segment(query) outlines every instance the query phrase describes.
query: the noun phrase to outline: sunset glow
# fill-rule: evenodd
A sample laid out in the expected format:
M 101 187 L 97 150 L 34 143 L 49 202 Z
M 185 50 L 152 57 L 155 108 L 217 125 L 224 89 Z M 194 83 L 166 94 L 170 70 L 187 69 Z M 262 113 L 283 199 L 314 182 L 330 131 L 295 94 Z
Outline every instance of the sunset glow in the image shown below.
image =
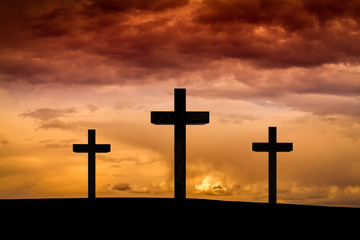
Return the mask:
M 278 142 L 293 142 L 293 152 L 277 154 L 278 203 L 289 203 L 360 207 L 360 1 L 314 0 L 130 0 L 126 1 L 96 0 L 34 1 L 15 0 L 0 2 L 0 174 L 0 198 L 87 197 L 87 155 L 72 153 L 72 143 L 87 143 L 87 129 L 96 129 L 96 143 L 111 144 L 111 153 L 97 154 L 96 197 L 173 197 L 174 185 L 174 127 L 150 124 L 150 111 L 172 111 L 174 88 L 187 88 L 187 111 L 210 111 L 210 123 L 202 126 L 187 126 L 187 197 L 259 202 L 267 202 L 268 190 L 267 154 L 252 152 L 252 142 L 266 142 L 268 126 L 277 126 Z

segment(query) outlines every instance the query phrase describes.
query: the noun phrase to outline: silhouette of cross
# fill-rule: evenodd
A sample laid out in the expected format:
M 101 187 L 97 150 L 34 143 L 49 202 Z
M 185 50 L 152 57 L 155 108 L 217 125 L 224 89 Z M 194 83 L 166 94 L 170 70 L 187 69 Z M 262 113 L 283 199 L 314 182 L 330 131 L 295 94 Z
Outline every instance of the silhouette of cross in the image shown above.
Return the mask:
M 103 153 L 110 152 L 110 144 L 95 144 L 95 130 L 93 129 L 89 129 L 88 132 L 88 144 L 73 144 L 73 152 L 80 153 L 88 153 L 88 198 L 95 198 L 95 165 L 96 167 L 95 160 L 95 153 Z
M 277 192 L 276 187 L 277 189 L 277 181 L 276 177 L 277 173 L 276 173 L 277 152 L 289 152 L 293 150 L 293 144 L 291 143 L 277 143 L 277 138 L 276 127 L 269 127 L 269 131 L 268 136 L 269 142 L 267 143 L 252 143 L 252 150 L 256 152 L 268 152 L 269 157 L 269 162 L 268 166 L 269 170 L 269 203 L 274 204 L 276 204 L 277 200 L 277 195 L 276 197 Z
M 174 125 L 175 151 L 174 155 L 175 163 L 175 178 L 174 182 L 175 188 L 175 199 L 186 199 L 186 125 L 201 125 L 209 123 L 209 112 L 202 112 L 186 111 L 186 89 L 174 89 L 174 112 L 162 111 L 151 111 L 151 123 L 158 125 Z

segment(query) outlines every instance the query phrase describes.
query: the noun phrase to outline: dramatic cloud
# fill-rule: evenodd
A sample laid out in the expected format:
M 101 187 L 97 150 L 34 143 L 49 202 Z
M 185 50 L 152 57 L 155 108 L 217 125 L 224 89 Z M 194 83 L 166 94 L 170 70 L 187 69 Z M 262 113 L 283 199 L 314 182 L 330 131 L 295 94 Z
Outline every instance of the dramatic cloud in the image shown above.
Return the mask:
M 216 179 L 210 176 L 206 176 L 200 184 L 196 185 L 195 186 L 194 194 L 214 195 L 231 195 L 233 191 L 232 190 L 232 189 L 228 187 Z
M 355 0 L 169 0 L 90 0 L 36 1 L 15 0 L 0 2 L 0 110 L 1 114 L 0 139 L 1 170 L 0 194 L 5 197 L 74 196 L 86 196 L 86 154 L 78 155 L 72 152 L 71 144 L 87 142 L 87 129 L 97 129 L 97 143 L 111 143 L 111 154 L 97 154 L 97 188 L 100 196 L 173 196 L 173 127 L 161 127 L 150 124 L 150 111 L 173 109 L 173 87 L 187 87 L 187 109 L 192 110 L 208 110 L 211 114 L 211 123 L 201 127 L 187 127 L 187 193 L 192 197 L 204 197 L 245 201 L 267 201 L 267 155 L 251 152 L 251 142 L 267 139 L 267 126 L 278 126 L 279 141 L 294 141 L 294 152 L 279 155 L 279 201 L 299 203 L 359 204 L 359 181 L 360 83 L 360 2 Z
M 93 0 L 86 6 L 90 12 L 94 10 L 100 10 L 104 12 L 109 12 L 113 13 L 130 11 L 133 10 L 156 11 L 160 11 L 173 8 L 179 7 L 188 4 L 189 0 L 135 0 L 123 1 L 101 0 Z
M 115 185 L 112 189 L 112 190 L 116 190 L 121 191 L 131 190 L 129 183 L 119 183 Z
M 4 13 L 2 22 L 8 24 L 3 28 L 10 34 L 2 34 L 0 41 L 4 47 L 0 67 L 1 81 L 19 80 L 33 83 L 42 82 L 101 84 L 124 83 L 149 80 L 158 81 L 171 78 L 179 80 L 186 72 L 195 73 L 210 68 L 214 61 L 233 59 L 244 61 L 248 64 L 266 69 L 300 67 L 306 68 L 328 64 L 359 64 L 360 48 L 358 43 L 360 38 L 359 21 L 360 4 L 356 1 L 308 1 L 304 0 L 282 1 L 265 1 L 229 0 L 193 2 L 189 1 L 133 1 L 68 1 L 57 3 L 44 1 L 43 5 L 17 4 L 1 4 Z
M 244 22 L 253 24 L 268 25 L 278 25 L 290 31 L 295 31 L 311 27 L 317 24 L 323 25 L 330 21 L 343 18 L 351 18 L 359 22 L 359 12 L 360 6 L 359 2 L 355 0 L 351 0 L 344 2 L 340 0 L 327 0 L 323 1 L 303 0 L 222 0 L 205 0 L 198 13 L 197 19 L 202 22 L 214 24 L 225 23 L 232 24 L 235 22 Z
M 360 54 L 359 1 L 340 2 L 295 0 L 291 1 L 253 1 L 239 0 L 201 1 L 158 1 L 66 1 L 59 3 L 43 1 L 44 6 L 24 3 L 18 7 L 12 4 L 3 4 L 4 20 L 10 26 L 4 26 L 5 33 L 0 38 L 1 48 L 0 67 L 0 84 L 18 83 L 45 84 L 68 86 L 75 84 L 98 85 L 121 85 L 153 83 L 171 80 L 179 84 L 195 84 L 193 94 L 207 98 L 211 97 L 256 101 L 268 101 L 280 107 L 287 107 L 320 115 L 339 114 L 358 116 L 360 83 L 358 79 Z M 40 109 L 22 113 L 21 117 L 31 117 L 41 122 L 39 127 L 45 129 L 55 128 L 69 129 L 70 125 L 59 117 L 72 114 L 54 109 Z M 126 99 L 116 104 L 116 108 L 143 108 L 144 104 Z M 96 111 L 96 107 L 89 106 L 89 111 Z M 222 121 L 231 121 L 228 117 Z
M 360 47 L 356 44 L 359 38 L 359 13 L 355 10 L 360 8 L 358 1 L 350 1 L 345 4 L 335 1 L 302 1 L 298 0 L 290 1 L 274 1 L 260 0 L 256 1 L 236 0 L 227 0 L 215 1 L 204 1 L 204 5 L 198 9 L 195 21 L 209 27 L 210 40 L 200 46 L 203 50 L 212 48 L 211 52 L 216 55 L 242 59 L 248 59 L 265 68 L 283 68 L 295 66 L 306 67 L 316 66 L 328 63 L 351 62 L 359 62 Z

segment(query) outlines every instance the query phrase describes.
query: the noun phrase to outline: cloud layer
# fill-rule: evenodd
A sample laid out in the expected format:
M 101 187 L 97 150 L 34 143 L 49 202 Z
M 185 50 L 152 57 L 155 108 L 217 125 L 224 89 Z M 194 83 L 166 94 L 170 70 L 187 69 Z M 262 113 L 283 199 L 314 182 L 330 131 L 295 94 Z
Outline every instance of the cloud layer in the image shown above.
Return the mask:
M 70 123 L 60 119 L 58 118 L 65 118 L 70 116 L 73 114 L 77 113 L 77 109 L 74 107 L 71 108 L 61 109 L 42 108 L 32 111 L 30 110 L 19 114 L 20 117 L 25 118 L 30 118 L 34 119 L 38 122 L 39 126 L 39 129 L 48 129 L 52 128 L 65 129 L 71 129 L 75 127 Z
M 182 0 L 172 1 L 159 0 L 155 1 L 65 1 L 58 3 L 51 1 L 44 1 L 36 5 L 17 0 L 12 3 L 1 3 L 3 32 L 0 43 L 4 47 L 0 65 L 1 81 L 23 81 L 33 83 L 42 83 L 46 82 L 100 84 L 124 83 L 150 80 L 157 81 L 171 78 L 176 79 L 187 73 L 193 73 L 213 67 L 215 62 L 233 59 L 264 69 L 281 69 L 295 67 L 307 68 L 330 64 L 358 64 L 360 55 L 359 2 L 354 0 L 344 2 L 340 1 L 309 1 L 305 0 L 279 1 L 258 0 L 254 1 L 240 0 L 203 1 L 199 2 Z

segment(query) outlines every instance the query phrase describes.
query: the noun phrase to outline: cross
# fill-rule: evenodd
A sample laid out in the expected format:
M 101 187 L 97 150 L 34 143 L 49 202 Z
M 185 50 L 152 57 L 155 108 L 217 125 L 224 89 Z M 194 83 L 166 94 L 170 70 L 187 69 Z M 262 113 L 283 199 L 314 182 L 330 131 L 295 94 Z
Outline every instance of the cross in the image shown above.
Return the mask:
M 95 153 L 103 153 L 110 152 L 110 144 L 95 144 L 95 130 L 93 129 L 89 129 L 88 132 L 88 144 L 73 144 L 73 152 L 80 153 L 88 153 L 88 198 L 92 198 L 91 199 L 95 198 L 95 165 L 96 167 L 95 160 Z
M 277 143 L 277 138 L 276 127 L 269 127 L 268 143 L 253 143 L 252 146 L 252 150 L 256 152 L 268 152 L 269 164 L 268 163 L 269 173 L 269 203 L 274 204 L 276 204 L 277 198 L 276 193 L 277 195 L 277 182 L 276 177 L 277 173 L 276 173 L 277 152 L 289 152 L 293 150 L 293 143 Z
M 175 163 L 175 171 L 174 169 L 175 178 L 174 182 L 175 188 L 175 199 L 186 199 L 186 125 L 201 125 L 209 123 L 209 112 L 202 112 L 186 111 L 186 89 L 174 89 L 174 112 L 164 111 L 151 111 L 151 123 L 158 125 L 174 125 L 174 131 L 175 145 L 174 147 L 175 151 L 174 155 Z

